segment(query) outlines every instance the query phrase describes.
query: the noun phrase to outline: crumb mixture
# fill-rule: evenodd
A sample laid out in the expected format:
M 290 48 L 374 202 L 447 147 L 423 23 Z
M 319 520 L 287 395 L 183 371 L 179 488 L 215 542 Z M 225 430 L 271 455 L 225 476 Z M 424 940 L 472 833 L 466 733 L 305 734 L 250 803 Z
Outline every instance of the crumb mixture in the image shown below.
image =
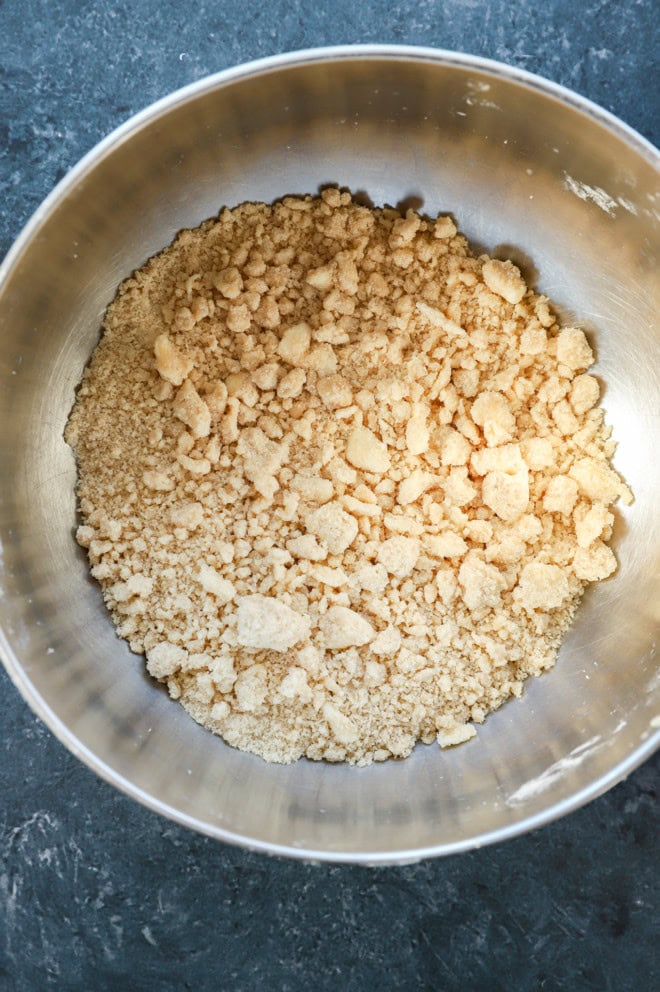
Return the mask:
M 599 382 L 586 372 L 595 359 L 582 330 L 558 325 L 547 299 L 529 290 L 514 263 L 473 255 L 449 216 L 426 220 L 411 211 L 368 209 L 333 187 L 318 197 L 289 197 L 274 205 L 246 203 L 180 235 L 171 246 L 123 283 L 105 318 L 102 337 L 84 377 L 65 435 L 77 453 L 82 524 L 77 533 L 121 635 L 197 721 L 235 746 L 280 763 L 306 757 L 363 764 L 409 754 L 418 740 L 448 746 L 470 739 L 489 711 L 521 692 L 524 679 L 551 667 L 585 585 L 614 573 L 611 503 L 632 496 L 609 463 L 615 447 L 598 405 Z

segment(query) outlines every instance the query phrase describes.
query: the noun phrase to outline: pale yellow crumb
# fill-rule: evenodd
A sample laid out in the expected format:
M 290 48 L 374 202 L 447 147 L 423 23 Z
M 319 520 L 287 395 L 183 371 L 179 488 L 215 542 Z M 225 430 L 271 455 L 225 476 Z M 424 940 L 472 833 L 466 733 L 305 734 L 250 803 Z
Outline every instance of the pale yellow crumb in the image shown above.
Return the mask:
M 83 380 L 65 435 L 78 455 L 81 526 L 75 531 L 121 636 L 146 657 L 146 668 L 198 721 L 233 745 L 281 763 L 302 757 L 363 764 L 408 755 L 418 740 L 445 748 L 470 740 L 488 713 L 521 693 L 524 680 L 551 667 L 585 586 L 614 572 L 612 503 L 633 497 L 608 460 L 615 446 L 604 423 L 590 345 L 580 327 L 559 327 L 548 299 L 534 294 L 513 262 L 473 256 L 451 218 L 366 209 L 334 187 L 318 197 L 288 197 L 274 205 L 246 203 L 178 236 L 172 245 L 124 282 L 105 316 L 102 337 Z

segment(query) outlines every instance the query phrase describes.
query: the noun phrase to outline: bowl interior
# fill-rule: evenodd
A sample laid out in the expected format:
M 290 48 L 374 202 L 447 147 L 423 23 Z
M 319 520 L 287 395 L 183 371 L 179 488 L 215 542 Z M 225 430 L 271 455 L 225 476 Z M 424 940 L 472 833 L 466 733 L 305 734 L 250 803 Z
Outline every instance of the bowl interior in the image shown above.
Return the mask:
M 0 549 L 0 640 L 10 673 L 33 706 L 76 753 L 133 796 L 203 831 L 259 847 L 328 858 L 398 860 L 467 847 L 540 823 L 603 790 L 650 751 L 658 697 L 654 650 L 657 617 L 659 445 L 656 314 L 659 309 L 657 175 L 649 149 L 615 125 L 531 79 L 522 80 L 497 65 L 428 53 L 372 51 L 281 58 L 199 84 L 126 126 L 64 182 L 7 261 L 0 285 Z M 617 511 L 615 548 L 621 564 L 617 575 L 587 594 L 553 672 L 528 684 L 524 696 L 488 718 L 475 740 L 449 752 L 420 745 L 408 760 L 359 769 L 304 762 L 281 768 L 230 748 L 195 724 L 145 673 L 143 661 L 118 640 L 75 540 L 74 461 L 62 433 L 81 373 L 98 338 L 101 317 L 121 280 L 186 226 L 194 226 L 223 206 L 313 191 L 330 183 L 346 186 L 375 204 L 412 205 L 427 213 L 451 212 L 473 244 L 518 262 L 534 285 L 590 333 L 599 359 L 595 371 L 605 382 L 604 404 L 619 447 L 614 463 L 635 491 L 635 504 Z

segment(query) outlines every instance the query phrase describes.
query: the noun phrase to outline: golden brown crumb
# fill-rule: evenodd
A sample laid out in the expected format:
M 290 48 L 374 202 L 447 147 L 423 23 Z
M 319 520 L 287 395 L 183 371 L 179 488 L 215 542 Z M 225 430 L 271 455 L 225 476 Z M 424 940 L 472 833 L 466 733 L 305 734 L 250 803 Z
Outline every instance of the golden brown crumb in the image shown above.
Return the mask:
M 124 282 L 104 319 L 104 333 L 85 374 L 65 435 L 78 456 L 81 524 L 78 534 L 120 634 L 195 718 L 233 745 L 282 763 L 307 757 L 361 763 L 407 755 L 418 740 L 451 746 L 468 740 L 489 712 L 520 692 L 523 680 L 550 667 L 585 586 L 613 572 L 611 503 L 631 495 L 607 460 L 613 448 L 598 403 L 598 381 L 586 372 L 594 357 L 580 328 L 558 328 L 547 300 L 531 292 L 513 263 L 474 257 L 451 219 L 357 206 L 346 192 L 328 188 L 319 198 L 287 198 L 277 205 L 244 204 L 178 236 L 173 245 Z

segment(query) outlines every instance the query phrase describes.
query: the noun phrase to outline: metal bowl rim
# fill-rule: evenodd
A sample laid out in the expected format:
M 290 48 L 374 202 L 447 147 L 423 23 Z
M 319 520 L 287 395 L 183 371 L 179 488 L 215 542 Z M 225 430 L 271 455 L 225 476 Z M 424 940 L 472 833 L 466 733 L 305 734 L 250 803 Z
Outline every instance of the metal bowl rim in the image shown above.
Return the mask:
M 307 64 L 362 59 L 390 59 L 394 61 L 425 62 L 483 72 L 549 96 L 582 113 L 613 133 L 660 172 L 660 153 L 652 143 L 613 114 L 566 87 L 529 72 L 491 59 L 432 47 L 368 44 L 311 48 L 269 56 L 220 71 L 178 89 L 135 114 L 100 141 L 73 166 L 29 218 L 0 265 L 0 292 L 36 234 L 76 185 L 109 154 L 143 128 L 171 110 L 203 94 L 241 80 L 272 71 Z M 312 849 L 276 844 L 248 837 L 188 815 L 155 798 L 115 771 L 86 746 L 61 721 L 32 684 L 12 648 L 7 636 L 0 626 L 0 657 L 14 685 L 32 710 L 69 751 L 103 779 L 148 808 L 192 830 L 247 850 L 310 861 L 380 865 L 413 863 L 426 858 L 454 854 L 507 840 L 538 828 L 580 808 L 624 779 L 660 747 L 660 731 L 649 735 L 628 756 L 603 775 L 565 799 L 516 823 L 454 842 L 398 851 L 350 852 Z

